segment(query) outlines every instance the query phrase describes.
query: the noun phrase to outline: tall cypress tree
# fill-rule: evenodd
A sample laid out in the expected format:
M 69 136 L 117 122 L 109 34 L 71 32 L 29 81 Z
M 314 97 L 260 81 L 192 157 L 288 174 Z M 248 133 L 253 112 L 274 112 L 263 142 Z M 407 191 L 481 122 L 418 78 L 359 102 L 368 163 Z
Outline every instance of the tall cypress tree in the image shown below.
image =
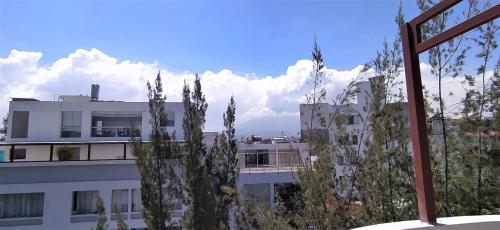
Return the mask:
M 235 134 L 235 119 L 236 105 L 233 97 L 231 97 L 226 111 L 223 115 L 223 121 L 225 129 L 221 134 L 217 136 L 214 144 L 206 160 L 208 165 L 213 165 L 210 175 L 216 203 L 215 205 L 217 218 L 217 225 L 219 229 L 229 229 L 230 211 L 236 205 L 237 205 L 238 193 L 236 185 L 239 175 L 237 152 L 237 140 Z
M 149 136 L 149 142 L 145 143 L 140 140 L 134 140 L 133 149 L 134 154 L 137 158 L 136 163 L 139 172 L 141 176 L 141 198 L 143 206 L 143 215 L 148 229 L 161 230 L 168 228 L 166 222 L 170 222 L 173 208 L 173 200 L 180 198 L 180 180 L 174 168 L 178 163 L 177 159 L 179 158 L 178 146 L 175 139 L 175 133 L 169 134 L 166 129 L 167 119 L 167 114 L 165 104 L 166 98 L 163 93 L 161 77 L 159 72 L 156 78 L 154 87 L 148 82 L 147 84 L 148 92 L 151 132 Z
M 213 167 L 210 161 L 206 161 L 207 153 L 206 145 L 203 142 L 203 129 L 205 122 L 205 116 L 208 105 L 202 91 L 199 77 L 196 75 L 193 92 L 191 92 L 187 84 L 185 83 L 182 96 L 185 111 L 182 125 L 185 139 L 183 163 L 184 185 L 188 206 L 188 210 L 185 214 L 183 221 L 185 226 L 189 229 L 216 229 L 215 199 L 209 174 Z

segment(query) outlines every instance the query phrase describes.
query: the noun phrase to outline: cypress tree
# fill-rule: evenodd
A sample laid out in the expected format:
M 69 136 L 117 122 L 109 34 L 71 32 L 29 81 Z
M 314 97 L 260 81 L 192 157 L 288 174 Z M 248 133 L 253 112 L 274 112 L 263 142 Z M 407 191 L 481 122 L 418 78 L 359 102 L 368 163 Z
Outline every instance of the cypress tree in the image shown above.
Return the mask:
M 236 185 L 239 175 L 237 152 L 237 140 L 235 134 L 235 119 L 236 105 L 233 97 L 231 97 L 226 111 L 223 115 L 223 121 L 225 129 L 221 134 L 216 137 L 215 142 L 207 157 L 207 165 L 212 165 L 213 167 L 210 174 L 213 190 L 214 190 L 217 225 L 219 229 L 229 229 L 230 211 L 237 204 L 238 194 Z
M 163 91 L 160 73 L 156 77 L 154 88 L 149 82 L 147 84 L 148 92 L 151 132 L 149 136 L 149 142 L 145 143 L 140 140 L 133 140 L 133 151 L 136 158 L 136 164 L 141 177 L 141 197 L 143 208 L 142 212 L 145 222 L 149 229 L 162 230 L 167 228 L 167 222 L 171 222 L 171 216 L 173 208 L 173 200 L 180 198 L 181 194 L 180 189 L 180 180 L 174 168 L 178 163 L 179 152 L 175 137 L 175 133 L 169 134 L 166 129 L 167 115 L 165 104 L 166 100 Z
M 185 83 L 182 96 L 185 111 L 182 126 L 184 131 L 185 143 L 183 147 L 184 153 L 183 161 L 184 187 L 187 199 L 188 209 L 183 219 L 185 227 L 189 229 L 216 229 L 215 195 L 212 188 L 209 174 L 213 167 L 209 161 L 206 161 L 207 153 L 206 145 L 203 142 L 203 129 L 205 122 L 205 116 L 208 105 L 202 91 L 199 77 L 196 75 L 193 92 L 191 92 L 187 84 Z
M 96 206 L 97 216 L 97 223 L 96 230 L 107 230 L 108 228 L 108 224 L 106 223 L 107 221 L 105 207 L 102 198 L 99 196 L 97 200 Z

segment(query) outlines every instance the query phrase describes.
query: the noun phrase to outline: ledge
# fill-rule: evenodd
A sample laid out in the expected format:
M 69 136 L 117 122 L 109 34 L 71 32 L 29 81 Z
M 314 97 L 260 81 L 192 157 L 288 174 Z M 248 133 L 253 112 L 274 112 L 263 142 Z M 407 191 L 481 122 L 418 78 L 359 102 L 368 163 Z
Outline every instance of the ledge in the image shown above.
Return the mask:
M 482 215 L 478 216 L 463 216 L 440 218 L 437 219 L 437 224 L 433 225 L 416 220 L 396 222 L 373 225 L 357 228 L 357 230 L 367 230 L 390 229 L 396 230 L 399 229 L 423 229 L 436 230 L 453 229 L 464 230 L 468 229 L 485 230 L 496 230 L 500 225 L 500 215 Z

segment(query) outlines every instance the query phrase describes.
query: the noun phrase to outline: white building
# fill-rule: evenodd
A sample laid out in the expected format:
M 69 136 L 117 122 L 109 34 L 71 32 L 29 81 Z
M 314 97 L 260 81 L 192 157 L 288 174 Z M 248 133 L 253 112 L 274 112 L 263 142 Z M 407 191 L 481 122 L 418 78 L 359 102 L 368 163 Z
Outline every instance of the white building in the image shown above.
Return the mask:
M 150 131 L 148 102 L 99 101 L 95 98 L 84 96 L 62 96 L 59 101 L 42 101 L 14 98 L 9 105 L 8 129 L 5 142 L 1 143 L 0 166 L 0 229 L 90 229 L 96 225 L 96 200 L 99 195 L 104 201 L 110 228 L 116 228 L 116 216 L 111 214 L 112 207 L 117 206 L 130 229 L 141 229 L 146 227 L 141 214 L 140 179 L 129 143 L 132 135 L 147 141 Z M 294 181 L 299 159 L 304 156 L 304 143 L 273 143 L 269 144 L 240 144 L 238 157 L 241 170 L 238 185 L 242 192 L 256 199 L 260 203 L 269 207 L 273 205 L 275 191 L 288 191 Z M 182 120 L 184 109 L 181 103 L 167 101 L 166 106 L 168 113 L 167 130 L 176 132 L 177 140 L 183 141 Z M 186 208 L 179 202 L 173 215 L 173 221 L 179 221 Z M 206 140 L 210 140 L 213 133 L 207 133 Z
M 357 85 L 356 101 L 344 105 L 338 112 L 346 117 L 344 125 L 345 131 L 341 134 L 345 136 L 339 137 L 337 125 L 337 121 L 332 120 L 332 115 L 337 109 L 334 105 L 327 103 L 321 103 L 316 106 L 314 114 L 312 104 L 300 104 L 300 123 L 302 139 L 307 143 L 312 130 L 323 137 L 326 142 L 331 142 L 337 138 L 341 138 L 344 143 L 350 144 L 353 149 L 361 154 L 365 151 L 367 138 L 370 138 L 370 122 L 365 122 L 371 112 L 369 105 L 373 99 L 372 94 L 372 84 L 376 84 L 377 77 L 373 77 L 366 81 L 359 82 Z M 336 172 L 339 177 L 344 177 L 343 157 L 335 163 Z M 401 104 L 401 111 L 398 115 L 406 118 L 408 115 L 408 107 L 406 102 Z M 409 135 L 409 120 L 406 120 L 406 129 Z M 395 106 L 393 103 L 382 106 Z M 411 153 L 411 142 L 408 149 Z

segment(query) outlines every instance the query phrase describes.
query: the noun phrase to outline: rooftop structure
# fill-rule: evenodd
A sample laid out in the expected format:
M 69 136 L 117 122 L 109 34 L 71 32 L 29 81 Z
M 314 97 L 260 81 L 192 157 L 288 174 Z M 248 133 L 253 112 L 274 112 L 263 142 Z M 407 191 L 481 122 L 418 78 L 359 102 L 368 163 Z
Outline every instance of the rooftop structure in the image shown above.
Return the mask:
M 150 116 L 147 102 L 102 101 L 97 98 L 79 95 L 65 95 L 59 97 L 59 101 L 41 101 L 33 99 L 16 99 L 9 103 L 8 129 L 5 142 L 0 144 L 0 205 L 0 223 L 0 229 L 89 229 L 94 227 L 97 219 L 95 202 L 98 196 L 102 197 L 107 211 L 116 204 L 120 209 L 123 218 L 131 229 L 146 228 L 141 214 L 140 179 L 131 150 L 130 141 L 132 137 L 148 141 L 151 128 L 149 121 Z M 295 173 L 304 154 L 305 144 L 288 137 L 279 137 L 260 142 L 240 143 L 238 155 L 240 171 L 240 176 L 237 185 L 240 190 L 266 207 L 272 208 L 276 192 L 283 195 L 294 189 Z M 184 109 L 181 102 L 167 102 L 166 107 L 168 116 L 167 131 L 176 133 L 177 140 L 182 142 L 184 138 L 182 124 Z M 180 202 L 174 206 L 173 221 L 179 221 L 186 209 Z M 204 132 L 204 140 L 208 146 L 212 144 L 217 133 L 213 132 Z M 111 228 L 115 227 L 116 215 L 107 213 Z

